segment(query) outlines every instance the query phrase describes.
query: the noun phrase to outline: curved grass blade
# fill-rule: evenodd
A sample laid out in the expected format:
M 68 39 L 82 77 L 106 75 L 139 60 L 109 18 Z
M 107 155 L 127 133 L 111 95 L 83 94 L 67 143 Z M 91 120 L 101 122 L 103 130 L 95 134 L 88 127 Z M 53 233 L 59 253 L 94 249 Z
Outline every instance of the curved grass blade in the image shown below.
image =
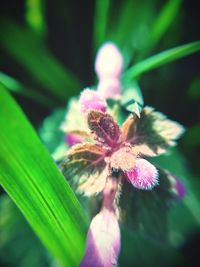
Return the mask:
M 97 48 L 105 41 L 106 37 L 106 33 L 108 20 L 109 14 L 109 9 L 111 0 L 96 0 L 95 12 L 94 19 L 94 34 L 93 38 L 94 50 L 96 51 Z
M 163 36 L 169 28 L 176 18 L 180 8 L 182 1 L 183 0 L 169 0 L 163 7 L 160 11 L 158 16 L 156 18 L 152 26 L 152 28 L 149 35 L 149 40 L 147 43 L 147 48 L 146 48 L 144 53 L 143 54 L 142 52 L 143 56 L 145 52 L 151 51 L 158 43 Z
M 18 106 L 6 91 L 2 85 L 0 88 L 0 129 L 0 183 L 5 190 L 14 201 L 25 217 L 35 232 L 44 244 L 59 261 L 64 266 L 77 266 L 81 258 L 84 249 L 85 227 L 85 218 L 80 205 L 71 189 L 46 150 L 41 143 L 37 135 Z
M 136 64 L 125 72 L 123 78 L 125 81 L 129 81 L 134 79 L 138 77 L 142 74 L 156 68 L 168 63 L 196 52 L 200 50 L 200 41 L 196 41 L 191 43 L 179 46 L 165 51 L 151 57 Z
M 4 73 L 0 72 L 0 82 L 9 90 L 13 92 L 21 95 L 30 99 L 34 100 L 34 101 L 47 107 L 51 107 L 51 108 L 56 106 L 55 102 L 35 90 L 31 89 L 30 87 L 26 87 L 15 79 Z
M 2 19 L 0 22 L 0 34 L 1 44 L 4 50 L 16 60 L 19 64 L 23 66 L 28 73 L 38 82 L 41 84 L 42 88 L 48 91 L 63 102 L 69 97 L 79 92 L 80 84 L 76 77 L 62 66 L 50 52 L 41 41 L 38 36 L 35 32 L 27 28 L 23 27 L 12 21 L 7 19 Z
M 43 0 L 26 0 L 26 7 L 25 18 L 28 25 L 36 32 L 42 36 L 44 36 L 47 30 L 47 26 L 45 22 L 44 13 L 45 1 Z

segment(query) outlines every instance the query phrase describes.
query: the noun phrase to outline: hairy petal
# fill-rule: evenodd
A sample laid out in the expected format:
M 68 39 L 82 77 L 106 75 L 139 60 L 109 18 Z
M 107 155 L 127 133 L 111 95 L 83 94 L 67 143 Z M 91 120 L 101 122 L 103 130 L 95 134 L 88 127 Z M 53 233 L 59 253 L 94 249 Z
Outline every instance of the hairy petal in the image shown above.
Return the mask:
M 117 47 L 112 43 L 110 41 L 102 46 L 98 52 L 95 63 L 95 69 L 99 79 L 112 78 L 119 78 L 121 74 L 123 66 L 123 58 Z
M 150 155 L 152 156 L 161 154 L 165 152 L 170 146 L 174 146 L 176 144 L 176 140 L 183 134 L 184 128 L 178 123 L 168 119 L 166 116 L 159 112 L 154 111 L 154 109 L 150 107 L 145 107 L 142 111 L 140 117 L 134 116 L 130 116 L 125 122 L 122 127 L 122 136 L 123 140 L 130 143 L 135 146 L 140 145 L 145 145 L 145 147 L 141 147 L 140 153 L 144 155 Z M 141 148 L 145 148 L 144 150 Z M 148 152 L 147 148 L 148 146 Z
M 85 143 L 83 144 L 79 144 L 74 146 L 69 150 L 65 159 L 61 164 L 61 168 L 63 172 L 66 177 L 76 189 L 79 192 L 89 195 L 96 194 L 102 191 L 104 187 L 106 180 L 107 173 L 105 173 L 106 165 L 104 159 L 106 151 L 102 147 L 91 144 Z
M 151 163 L 146 160 L 142 159 L 137 159 L 135 163 L 135 166 L 133 170 L 126 172 L 126 175 L 128 179 L 132 184 L 135 187 L 139 189 L 151 190 L 154 186 L 158 184 L 158 172 L 156 168 Z
M 88 89 L 85 89 L 81 94 L 79 101 L 80 107 L 82 112 L 84 112 L 84 113 L 91 109 L 98 110 L 104 112 L 106 111 L 106 107 L 107 105 L 105 99 L 100 96 L 99 95 L 96 91 Z
M 104 144 L 109 146 L 111 147 L 115 147 L 119 138 L 120 134 L 120 130 L 118 125 L 114 120 L 111 115 L 98 111 L 94 110 L 90 110 L 88 114 L 88 125 L 90 129 L 94 134 L 97 140 Z

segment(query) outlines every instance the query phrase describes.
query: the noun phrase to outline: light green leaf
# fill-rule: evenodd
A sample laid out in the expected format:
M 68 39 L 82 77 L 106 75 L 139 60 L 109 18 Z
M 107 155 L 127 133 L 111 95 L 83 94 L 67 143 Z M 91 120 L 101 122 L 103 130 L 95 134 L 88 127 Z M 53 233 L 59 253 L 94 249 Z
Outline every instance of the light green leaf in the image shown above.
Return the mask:
M 26 0 L 26 9 L 25 18 L 27 22 L 27 23 L 32 29 L 38 33 L 38 34 L 43 35 L 46 33 L 47 29 L 46 30 L 46 25 L 44 17 L 44 11 L 45 1 L 43 0 Z
M 40 83 L 43 88 L 51 93 L 62 101 L 66 101 L 66 98 L 79 92 L 80 88 L 80 84 L 72 73 L 71 73 L 62 66 L 50 52 L 41 41 L 38 36 L 35 32 L 19 25 L 15 22 L 8 20 L 2 20 L 0 23 L 0 34 L 1 44 L 4 50 L 14 58 L 36 81 Z
M 191 43 L 176 47 L 165 51 L 151 57 L 147 59 L 136 64 L 125 72 L 123 77 L 124 81 L 129 81 L 134 79 L 144 73 L 161 66 L 170 62 L 176 61 L 175 60 L 186 56 L 196 52 L 200 50 L 200 41 L 196 41 Z
M 110 4 L 111 0 L 96 0 L 95 12 L 94 19 L 94 34 L 93 38 L 94 48 L 95 50 L 105 41 L 106 37 L 106 35 L 109 13 Z
M 31 99 L 40 104 L 44 105 L 48 107 L 52 107 L 55 106 L 55 103 L 49 98 L 35 90 L 30 88 L 31 87 L 26 87 L 22 84 L 12 77 L 11 77 L 4 73 L 0 72 L 0 81 L 6 88 L 15 93 L 19 94 L 23 96 Z
M 168 29 L 172 24 L 176 18 L 180 8 L 182 1 L 183 0 L 168 0 L 161 10 L 160 9 L 159 14 L 156 18 L 154 22 L 151 30 L 149 36 L 149 40 L 147 43 L 146 53 L 148 51 L 149 51 L 157 45 L 160 40 L 164 35 Z
M 14 201 L 25 217 L 35 232 L 44 244 L 59 261 L 64 266 L 77 266 L 82 256 L 84 244 L 85 219 L 80 205 L 73 192 L 44 147 L 42 145 L 37 135 L 16 103 L 8 94 L 3 86 L 1 86 L 0 103 L 0 141 L 0 183 Z

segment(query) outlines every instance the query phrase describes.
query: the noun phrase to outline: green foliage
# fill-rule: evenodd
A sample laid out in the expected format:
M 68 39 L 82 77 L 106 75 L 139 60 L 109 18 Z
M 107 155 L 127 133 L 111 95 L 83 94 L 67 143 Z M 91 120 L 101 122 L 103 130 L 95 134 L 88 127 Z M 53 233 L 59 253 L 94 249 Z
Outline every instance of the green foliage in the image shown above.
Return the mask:
M 134 79 L 139 77 L 142 74 L 146 72 L 159 67 L 170 62 L 176 61 L 175 60 L 191 54 L 200 50 L 200 41 L 198 41 L 187 44 L 174 48 L 172 48 L 166 51 L 162 52 L 136 64 L 125 72 L 124 75 L 123 79 L 126 81 L 130 81 Z
M 59 171 L 46 150 L 42 145 L 36 134 L 20 109 L 1 85 L 1 94 L 0 121 L 1 129 L 0 136 L 1 140 L 0 147 L 0 182 L 3 187 L 15 202 L 20 209 L 35 232 L 42 241 L 57 259 L 61 262 L 63 266 L 77 266 L 83 252 L 85 219 L 81 209 L 80 205 L 66 181 Z
M 79 91 L 80 83 L 74 75 L 64 68 L 48 50 L 35 32 L 19 25 L 17 23 L 10 20 L 2 20 L 0 24 L 0 32 L 1 44 L 4 50 L 10 54 L 19 64 L 23 66 L 28 73 L 31 74 L 34 79 L 42 85 L 45 90 L 50 92 L 61 101 L 66 101 L 67 97 L 71 96 Z
M 166 118 L 166 116 L 159 112 L 154 111 L 154 109 L 150 107 L 144 107 L 140 115 L 140 119 L 136 116 L 129 116 L 127 120 L 124 123 L 122 129 L 122 134 L 125 140 L 130 143 L 136 146 L 140 147 L 140 153 L 152 156 L 158 155 L 166 152 L 169 147 L 175 145 L 175 141 L 183 134 L 184 128 L 178 123 L 170 120 Z
M 93 40 L 95 52 L 99 47 L 105 41 L 106 37 L 106 32 L 108 27 L 108 23 L 110 4 L 111 0 L 96 0 L 95 12 L 94 17 L 94 28 L 93 32 L 94 32 Z
M 92 144 L 87 143 L 83 143 L 72 147 L 67 154 L 66 158 L 62 164 L 62 170 L 66 177 L 71 180 L 71 184 L 74 186 L 77 191 L 83 193 L 88 196 L 98 193 L 102 191 L 105 185 L 107 175 L 105 167 L 106 165 L 104 158 L 106 151 L 102 147 Z
M 24 267 L 28 266 L 33 267 L 37 266 L 40 267 L 45 267 L 49 266 L 52 260 L 42 245 L 34 234 L 32 230 L 16 206 L 6 194 L 0 197 L 0 252 L 1 264 L 8 264 L 9 266 Z M 12 257 L 8 257 L 8 255 L 12 255 Z
M 55 106 L 55 102 L 49 98 L 48 98 L 44 95 L 43 95 L 39 92 L 33 89 L 22 84 L 12 77 L 9 76 L 1 72 L 0 73 L 0 82 L 8 89 L 12 92 L 16 93 L 33 100 L 38 103 L 46 106 L 51 108 Z
M 122 209 L 123 218 L 125 222 L 128 226 L 131 231 L 135 231 L 137 230 L 148 237 L 152 238 L 152 240 L 156 240 L 162 243 L 164 242 L 168 242 L 168 227 L 167 218 L 169 211 L 170 204 L 171 204 L 175 197 L 174 193 L 172 191 L 172 186 L 169 178 L 170 174 L 160 169 L 159 174 L 159 185 L 149 191 L 145 191 L 134 189 L 130 183 L 125 183 L 122 187 L 122 193 L 120 199 L 119 204 Z

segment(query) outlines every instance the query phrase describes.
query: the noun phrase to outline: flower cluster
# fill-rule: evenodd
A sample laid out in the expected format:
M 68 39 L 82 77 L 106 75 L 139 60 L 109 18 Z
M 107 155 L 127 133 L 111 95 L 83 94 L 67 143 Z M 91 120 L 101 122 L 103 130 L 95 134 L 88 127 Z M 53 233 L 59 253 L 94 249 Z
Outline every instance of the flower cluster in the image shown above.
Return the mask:
M 101 210 L 92 220 L 88 234 L 85 255 L 80 266 L 94 266 L 105 267 L 116 266 L 120 245 L 120 235 L 118 221 L 118 206 L 125 211 L 127 221 L 130 214 L 134 214 L 134 220 L 131 224 L 133 228 L 137 226 L 145 228 L 148 222 L 148 229 L 151 224 L 151 216 L 145 218 L 146 214 L 136 214 L 143 211 L 135 207 L 139 201 L 141 206 L 143 201 L 148 197 L 148 201 L 142 210 L 155 208 L 159 218 L 159 212 L 164 215 L 170 202 L 176 196 L 182 197 L 184 190 L 179 180 L 168 172 L 154 166 L 149 160 L 153 157 L 163 154 L 172 146 L 176 145 L 176 140 L 180 137 L 184 130 L 180 124 L 169 119 L 164 115 L 147 106 L 136 112 L 127 112 L 121 104 L 120 98 L 123 93 L 120 78 L 123 67 L 123 60 L 121 54 L 114 44 L 108 43 L 101 48 L 97 55 L 95 67 L 99 82 L 96 90 L 86 89 L 82 92 L 79 101 L 72 102 L 64 128 L 67 133 L 68 143 L 73 146 L 67 151 L 67 156 L 62 164 L 62 171 L 79 193 L 82 193 L 89 197 L 93 195 L 102 194 Z M 116 106 L 127 116 L 120 128 L 115 111 Z M 69 119 L 69 112 L 80 118 L 76 123 Z M 115 102 L 114 106 L 109 106 L 107 100 L 111 98 Z M 140 191 L 150 191 L 149 195 L 145 195 Z M 133 207 L 134 211 L 129 212 L 130 207 Z M 152 222 L 155 223 L 155 217 Z M 132 199 L 131 203 L 127 202 Z

